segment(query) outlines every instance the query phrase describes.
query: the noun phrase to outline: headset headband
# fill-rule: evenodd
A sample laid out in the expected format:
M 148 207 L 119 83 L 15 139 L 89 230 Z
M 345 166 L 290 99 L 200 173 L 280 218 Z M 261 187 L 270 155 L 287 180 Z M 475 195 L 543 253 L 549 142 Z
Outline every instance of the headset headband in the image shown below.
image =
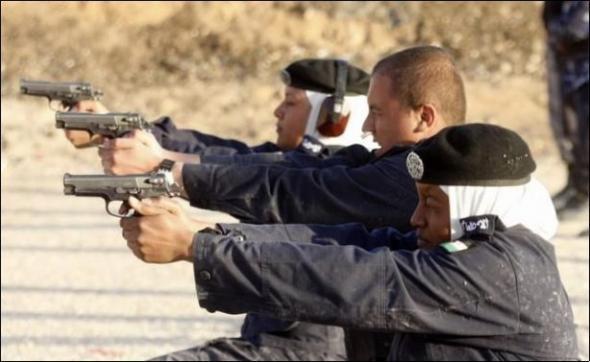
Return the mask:
M 338 123 L 343 109 L 344 98 L 346 90 L 348 67 L 347 62 L 343 60 L 336 60 L 337 73 L 335 94 L 334 95 L 334 104 L 333 111 L 331 117 L 331 123 Z

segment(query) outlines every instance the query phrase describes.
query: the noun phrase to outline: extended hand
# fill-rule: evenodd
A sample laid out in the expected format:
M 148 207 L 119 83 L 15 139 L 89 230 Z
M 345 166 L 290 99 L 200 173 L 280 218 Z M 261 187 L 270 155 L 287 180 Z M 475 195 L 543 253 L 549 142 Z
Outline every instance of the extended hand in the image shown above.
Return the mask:
M 168 263 L 180 260 L 192 261 L 193 235 L 199 230 L 197 225 L 190 219 L 186 215 L 177 203 L 167 198 L 145 199 L 141 201 L 131 197 L 129 203 L 130 207 L 136 210 L 141 216 L 124 219 L 120 221 L 123 237 L 127 240 L 127 244 L 137 258 L 150 263 Z
M 65 130 L 65 135 L 69 142 L 73 144 L 77 148 L 84 148 L 93 146 L 97 146 L 103 142 L 103 138 L 99 135 L 93 135 L 86 131 L 78 130 Z M 101 102 L 93 100 L 84 100 L 75 104 L 69 111 L 76 112 L 101 113 L 108 113 L 108 110 Z
M 128 137 L 113 139 L 106 139 L 100 147 L 98 153 L 101 159 L 102 165 L 106 174 L 122 175 L 146 173 L 155 170 L 164 159 L 164 152 L 152 134 L 144 131 L 134 130 Z

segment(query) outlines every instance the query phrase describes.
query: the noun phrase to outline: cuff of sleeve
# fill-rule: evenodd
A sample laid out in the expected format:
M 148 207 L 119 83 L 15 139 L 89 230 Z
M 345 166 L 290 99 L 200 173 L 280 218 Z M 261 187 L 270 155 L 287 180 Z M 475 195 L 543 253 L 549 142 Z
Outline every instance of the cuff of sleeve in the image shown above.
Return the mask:
M 221 224 L 216 224 L 216 228 L 222 235 L 226 235 L 234 238 L 234 240 L 241 242 L 247 240 L 247 236 L 241 229 L 243 228 L 243 224 L 231 224 L 219 223 Z
M 215 244 L 220 235 L 205 231 L 195 234 L 193 241 L 193 252 L 194 262 L 193 264 L 197 295 L 200 306 L 206 309 L 210 312 L 214 312 L 216 310 L 209 306 L 208 300 L 210 296 L 212 287 L 211 282 L 212 282 L 214 270 L 212 260 L 214 253 Z

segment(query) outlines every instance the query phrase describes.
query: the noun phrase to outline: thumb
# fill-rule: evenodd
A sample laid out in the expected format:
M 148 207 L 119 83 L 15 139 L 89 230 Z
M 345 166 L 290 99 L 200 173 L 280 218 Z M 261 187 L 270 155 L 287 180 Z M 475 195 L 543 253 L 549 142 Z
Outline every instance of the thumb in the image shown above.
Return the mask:
M 149 199 L 145 199 L 141 201 L 134 197 L 130 197 L 128 200 L 129 206 L 135 210 L 140 214 L 144 216 L 153 216 L 162 214 L 168 211 L 161 207 L 156 206 L 153 201 Z
M 144 130 L 134 130 L 133 135 L 133 137 L 137 138 L 140 142 L 144 144 L 149 145 L 153 144 L 154 142 L 158 143 L 157 142 L 155 138 L 151 133 Z
M 178 215 L 182 213 L 182 210 L 179 204 L 171 199 L 167 197 L 156 197 L 158 198 L 153 198 L 148 200 L 150 201 L 152 206 L 164 210 L 173 214 Z

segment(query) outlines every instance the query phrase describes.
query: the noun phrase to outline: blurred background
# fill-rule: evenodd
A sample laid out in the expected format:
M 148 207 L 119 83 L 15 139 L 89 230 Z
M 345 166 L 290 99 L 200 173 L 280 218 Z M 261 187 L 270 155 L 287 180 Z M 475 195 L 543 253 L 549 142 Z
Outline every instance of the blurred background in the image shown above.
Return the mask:
M 104 103 L 113 111 L 138 111 L 150 118 L 168 114 L 180 125 L 255 142 L 274 139 L 274 118 L 271 113 L 283 90 L 277 74 L 280 69 L 295 59 L 306 57 L 337 57 L 346 59 L 369 71 L 378 59 L 402 48 L 418 44 L 435 44 L 448 48 L 456 58 L 467 79 L 468 103 L 468 119 L 506 123 L 531 135 L 528 140 L 539 153 L 552 147 L 547 119 L 544 59 L 544 31 L 540 18 L 541 2 L 304 2 L 219 2 L 185 3 L 181 2 L 151 3 L 132 2 L 2 3 L 2 99 L 20 99 L 29 107 L 45 105 L 42 100 L 19 97 L 18 79 L 59 80 L 84 80 L 105 91 Z M 32 118 L 27 122 L 43 127 L 41 142 L 22 152 L 12 138 L 21 139 L 19 125 L 5 124 L 3 130 L 9 158 L 16 162 L 45 146 L 56 137 L 59 145 L 66 147 L 58 133 L 41 120 Z M 37 138 L 36 131 L 27 135 Z
M 53 113 L 43 99 L 19 96 L 19 80 L 86 81 L 105 92 L 103 101 L 111 111 L 143 113 L 149 120 L 167 114 L 180 126 L 255 143 L 275 139 L 273 111 L 283 91 L 277 72 L 298 57 L 341 57 L 369 71 L 379 58 L 410 45 L 433 44 L 448 48 L 456 58 L 465 77 L 468 100 L 468 120 L 495 123 L 515 129 L 527 140 L 539 164 L 538 176 L 553 192 L 565 184 L 565 173 L 549 126 L 545 66 L 545 33 L 541 20 L 541 2 L 298 2 L 1 2 L 1 57 L 2 157 L 9 162 L 2 174 L 2 360 L 109 359 L 143 359 L 200 343 L 215 336 L 239 334 L 240 318 L 207 313 L 197 307 L 190 265 L 157 266 L 140 264 L 126 249 L 115 220 L 105 215 L 101 200 L 83 200 L 62 196 L 62 173 L 100 173 L 96 150 L 75 150 L 54 127 Z M 588 239 L 577 237 L 588 216 L 562 224 L 556 243 L 562 274 L 575 307 L 582 356 L 588 357 Z M 203 218 L 228 220 L 226 216 L 198 211 Z

